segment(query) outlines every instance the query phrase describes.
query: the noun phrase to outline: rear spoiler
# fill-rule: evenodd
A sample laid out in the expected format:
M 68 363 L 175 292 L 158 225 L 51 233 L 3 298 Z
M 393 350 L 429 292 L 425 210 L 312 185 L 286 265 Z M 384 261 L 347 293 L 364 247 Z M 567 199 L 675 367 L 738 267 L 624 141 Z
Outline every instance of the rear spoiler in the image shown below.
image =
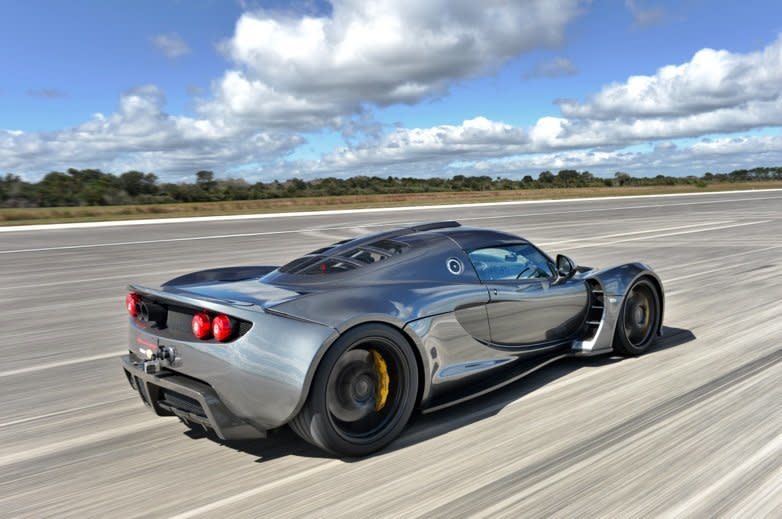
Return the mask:
M 132 292 L 145 296 L 162 303 L 175 303 L 192 308 L 210 310 L 217 312 L 224 312 L 236 314 L 238 310 L 244 310 L 250 312 L 256 313 L 263 310 L 259 305 L 245 301 L 234 301 L 223 299 L 212 298 L 200 295 L 196 296 L 174 288 L 163 290 L 150 288 L 139 285 L 129 285 L 128 289 Z

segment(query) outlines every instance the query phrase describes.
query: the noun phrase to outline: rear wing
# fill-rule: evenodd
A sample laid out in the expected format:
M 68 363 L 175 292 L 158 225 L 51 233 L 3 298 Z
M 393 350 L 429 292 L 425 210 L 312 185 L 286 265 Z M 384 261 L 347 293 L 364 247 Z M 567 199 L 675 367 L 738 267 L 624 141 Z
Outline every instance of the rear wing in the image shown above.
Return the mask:
M 263 307 L 257 304 L 245 301 L 235 301 L 223 299 L 212 298 L 202 295 L 197 295 L 173 288 L 162 290 L 132 284 L 127 287 L 130 291 L 158 302 L 166 304 L 172 303 L 192 308 L 198 310 L 209 310 L 219 313 L 228 313 L 237 317 L 251 320 L 253 315 L 263 311 Z

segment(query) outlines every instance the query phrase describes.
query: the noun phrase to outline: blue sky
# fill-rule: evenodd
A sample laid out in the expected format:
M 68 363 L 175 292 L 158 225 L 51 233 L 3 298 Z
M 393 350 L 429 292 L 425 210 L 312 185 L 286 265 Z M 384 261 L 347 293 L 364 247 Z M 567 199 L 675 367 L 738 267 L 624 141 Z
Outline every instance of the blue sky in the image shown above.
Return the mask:
M 197 169 L 212 169 L 219 175 L 260 179 L 368 174 L 426 176 L 462 173 L 517 176 L 570 167 L 608 176 L 619 169 L 636 175 L 699 173 L 782 163 L 782 3 L 767 1 L 620 1 L 534 0 L 493 4 L 490 10 L 463 1 L 329 2 L 196 1 L 168 0 L 124 2 L 39 0 L 27 2 L 0 1 L 0 173 L 12 172 L 34 180 L 49 171 L 77 167 L 99 167 L 107 171 L 144 170 L 168 179 L 190 178 Z

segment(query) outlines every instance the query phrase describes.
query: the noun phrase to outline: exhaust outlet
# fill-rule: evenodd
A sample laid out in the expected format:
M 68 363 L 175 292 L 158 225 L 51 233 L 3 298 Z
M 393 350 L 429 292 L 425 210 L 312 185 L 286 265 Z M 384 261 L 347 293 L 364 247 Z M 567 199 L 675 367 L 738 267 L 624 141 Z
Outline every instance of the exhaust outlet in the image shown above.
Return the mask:
M 139 303 L 138 314 L 141 321 L 148 322 L 153 322 L 161 326 L 165 326 L 167 317 L 167 312 L 166 308 L 157 304 L 143 301 Z

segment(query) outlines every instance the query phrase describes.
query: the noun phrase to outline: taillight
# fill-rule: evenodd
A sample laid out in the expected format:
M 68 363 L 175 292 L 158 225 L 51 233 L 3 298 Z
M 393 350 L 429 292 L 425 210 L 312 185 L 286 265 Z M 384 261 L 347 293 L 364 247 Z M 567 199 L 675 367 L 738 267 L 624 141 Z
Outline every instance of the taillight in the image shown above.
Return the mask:
M 222 342 L 228 340 L 233 333 L 231 319 L 227 316 L 222 314 L 215 317 L 212 322 L 212 333 L 217 340 Z
M 140 299 L 136 293 L 131 292 L 126 295 L 125 303 L 127 311 L 130 316 L 135 317 L 138 315 L 138 311 Z
M 192 332 L 199 339 L 206 339 L 210 337 L 212 333 L 212 324 L 207 312 L 199 312 L 194 315 L 191 322 Z

